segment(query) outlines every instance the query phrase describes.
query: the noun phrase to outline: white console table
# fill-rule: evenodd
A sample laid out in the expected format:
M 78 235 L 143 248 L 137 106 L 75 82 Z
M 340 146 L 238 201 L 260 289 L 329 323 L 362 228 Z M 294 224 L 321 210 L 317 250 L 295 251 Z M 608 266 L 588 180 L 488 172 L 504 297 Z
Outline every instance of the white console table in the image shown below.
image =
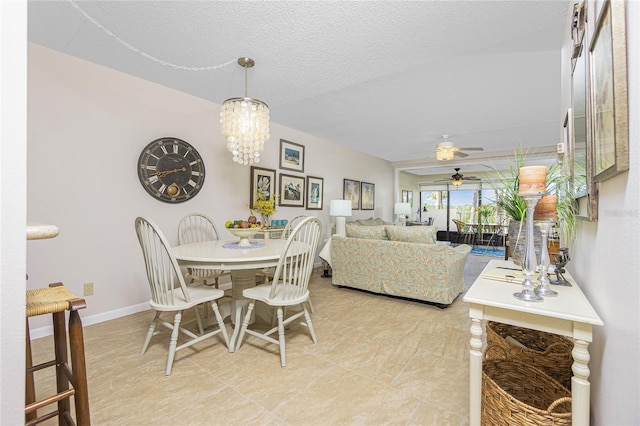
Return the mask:
M 558 293 L 558 297 L 546 297 L 542 302 L 525 302 L 515 298 L 512 294 L 522 289 L 521 283 L 510 283 L 482 278 L 485 272 L 498 268 L 518 268 L 510 261 L 492 259 L 462 299 L 470 304 L 469 313 L 471 319 L 470 360 L 470 425 L 481 425 L 481 415 L 482 372 L 484 320 L 488 320 L 552 333 L 572 338 L 574 342 L 571 388 L 572 394 L 572 425 L 588 425 L 590 420 L 590 384 L 588 380 L 590 372 L 588 365 L 590 358 L 588 346 L 592 339 L 592 326 L 604 324 L 571 276 L 565 273 L 565 277 L 573 286 L 551 286 Z

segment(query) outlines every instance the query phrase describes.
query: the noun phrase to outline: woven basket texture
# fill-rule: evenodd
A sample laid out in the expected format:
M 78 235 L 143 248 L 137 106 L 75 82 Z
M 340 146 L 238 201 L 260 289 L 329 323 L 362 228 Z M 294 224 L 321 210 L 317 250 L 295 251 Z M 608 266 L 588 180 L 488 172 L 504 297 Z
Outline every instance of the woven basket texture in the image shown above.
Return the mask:
M 571 425 L 572 420 L 570 391 L 539 369 L 518 361 L 494 358 L 483 360 L 482 402 L 481 425 L 486 426 L 527 425 Z
M 27 301 L 26 306 L 26 313 L 28 317 L 58 312 L 62 312 L 69 309 L 69 300 L 78 299 L 64 286 L 53 286 L 55 287 L 50 287 L 28 290 L 26 292 L 26 297 Z
M 513 359 L 537 367 L 559 382 L 568 389 L 570 389 L 572 372 L 571 367 L 573 362 L 572 355 L 573 344 L 570 340 L 562 336 L 496 322 L 487 322 L 486 330 L 487 338 L 487 350 L 485 354 L 486 359 L 491 356 L 491 347 L 496 346 L 507 352 L 506 359 Z M 507 337 L 511 337 L 525 347 L 518 346 L 507 341 Z

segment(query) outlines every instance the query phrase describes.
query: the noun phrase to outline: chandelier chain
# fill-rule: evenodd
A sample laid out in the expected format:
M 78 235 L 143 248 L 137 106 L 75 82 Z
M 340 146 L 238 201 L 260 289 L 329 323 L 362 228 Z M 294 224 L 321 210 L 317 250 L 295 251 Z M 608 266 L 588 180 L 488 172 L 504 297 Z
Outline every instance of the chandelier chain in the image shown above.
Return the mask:
M 189 71 L 207 71 L 216 70 L 224 67 L 236 62 L 236 58 L 222 64 L 212 66 L 198 67 L 192 67 L 174 64 L 155 57 L 137 48 L 126 42 L 89 15 L 83 10 L 72 0 L 68 0 L 71 5 L 89 21 L 106 34 L 116 40 L 120 44 L 130 50 L 154 62 L 177 69 Z

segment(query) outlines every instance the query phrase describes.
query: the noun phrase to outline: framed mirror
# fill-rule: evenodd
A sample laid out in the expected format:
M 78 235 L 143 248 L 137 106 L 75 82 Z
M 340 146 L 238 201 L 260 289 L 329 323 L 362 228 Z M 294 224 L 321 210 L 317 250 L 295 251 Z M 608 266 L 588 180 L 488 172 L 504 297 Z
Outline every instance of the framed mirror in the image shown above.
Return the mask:
M 591 151 L 588 147 L 588 134 L 589 124 L 587 119 L 588 79 L 587 54 L 585 46 L 584 29 L 586 21 L 586 6 L 584 2 L 575 5 L 572 26 L 572 35 L 574 47 L 572 57 L 572 85 L 571 106 L 565 119 L 565 136 L 569 145 L 571 182 L 572 190 L 575 195 L 579 218 L 591 221 L 597 221 L 597 185 L 593 180 L 591 164 Z

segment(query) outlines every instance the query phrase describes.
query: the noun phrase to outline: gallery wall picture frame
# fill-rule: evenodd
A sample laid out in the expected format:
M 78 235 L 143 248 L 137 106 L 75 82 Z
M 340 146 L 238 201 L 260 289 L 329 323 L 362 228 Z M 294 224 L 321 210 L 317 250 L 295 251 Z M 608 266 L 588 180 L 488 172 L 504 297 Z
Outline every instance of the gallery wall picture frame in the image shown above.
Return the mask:
M 375 184 L 366 182 L 361 182 L 361 210 L 374 210 L 375 204 Z
M 360 181 L 348 179 L 343 179 L 343 200 L 351 200 L 352 210 L 360 210 Z
M 572 61 L 572 68 L 574 67 L 578 57 L 582 54 L 583 48 L 583 40 L 585 32 L 586 14 L 587 13 L 586 0 L 578 3 L 574 4 L 573 15 L 571 25 L 571 37 L 573 41 L 573 49 L 571 57 Z
M 308 176 L 306 178 L 306 210 L 322 210 L 323 206 L 323 197 L 324 179 L 320 177 Z
M 626 42 L 625 2 L 606 0 L 602 6 L 589 49 L 589 117 L 592 157 L 593 182 L 601 182 L 629 170 L 629 164 L 627 73 Z
M 300 207 L 304 207 L 305 203 L 305 178 L 302 176 L 291 175 L 280 173 L 280 182 L 279 189 L 280 187 L 279 206 Z
M 255 166 L 251 166 L 250 195 L 250 208 L 253 209 L 255 201 L 260 197 L 268 199 L 274 196 L 277 183 L 276 180 L 276 170 L 257 167 Z
M 571 105 L 565 116 L 564 129 L 565 141 L 568 148 L 568 159 L 571 177 L 571 190 L 574 194 L 576 202 L 576 215 L 578 219 L 595 222 L 598 215 L 598 183 L 593 181 L 593 170 L 591 166 L 593 153 L 590 145 L 588 107 L 589 69 L 587 62 L 588 52 L 586 46 L 588 42 L 584 36 L 587 10 L 585 1 L 574 6 L 574 16 L 572 26 L 572 35 L 574 46 L 572 57 L 571 88 Z
M 280 139 L 280 163 L 279 168 L 282 169 L 300 172 L 304 172 L 305 150 L 305 146 L 282 139 Z

